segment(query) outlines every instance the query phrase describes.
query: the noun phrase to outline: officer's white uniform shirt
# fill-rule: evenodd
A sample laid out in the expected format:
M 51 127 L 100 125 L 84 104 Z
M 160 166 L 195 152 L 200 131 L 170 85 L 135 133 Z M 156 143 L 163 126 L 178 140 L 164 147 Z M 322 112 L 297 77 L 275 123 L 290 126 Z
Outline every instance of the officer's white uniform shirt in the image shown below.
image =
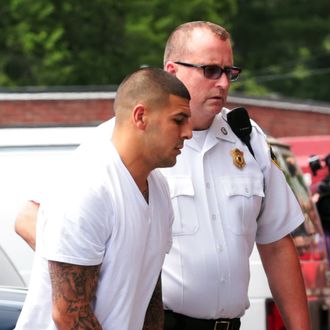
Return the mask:
M 87 147 L 89 152 L 84 151 L 84 146 L 78 150 L 74 171 L 65 179 L 61 180 L 60 188 L 50 201 L 42 201 L 37 224 L 37 241 L 36 256 L 27 297 L 16 329 L 56 329 L 51 317 L 51 289 L 47 264 L 47 260 L 51 260 L 80 265 L 101 265 L 99 280 L 94 305 L 95 315 L 105 330 L 133 330 L 142 329 L 145 313 L 161 270 L 165 254 L 169 251 L 171 243 L 171 228 L 173 216 L 167 183 L 158 170 L 152 171 L 148 178 L 149 192 L 149 204 L 147 204 L 133 179 L 113 146 L 110 139 L 98 139 Z M 71 184 L 66 185 L 66 180 L 70 180 Z
M 249 303 L 247 294 L 249 279 L 249 259 L 254 243 L 270 243 L 283 237 L 297 227 L 304 220 L 299 204 L 285 180 L 283 173 L 271 160 L 269 148 L 264 134 L 258 126 L 252 122 L 251 142 L 257 161 L 253 157 L 246 146 L 233 133 L 226 121 L 227 109 L 223 109 L 222 113 L 217 116 L 207 133 L 202 148 L 194 138 L 185 142 L 185 146 L 174 167 L 161 170 L 168 180 L 175 216 L 173 227 L 173 243 L 170 253 L 166 256 L 162 274 L 164 304 L 167 309 L 196 318 L 211 319 L 223 317 L 232 318 L 242 316 Z M 236 148 L 244 152 L 245 166 L 240 169 L 234 164 L 231 151 Z

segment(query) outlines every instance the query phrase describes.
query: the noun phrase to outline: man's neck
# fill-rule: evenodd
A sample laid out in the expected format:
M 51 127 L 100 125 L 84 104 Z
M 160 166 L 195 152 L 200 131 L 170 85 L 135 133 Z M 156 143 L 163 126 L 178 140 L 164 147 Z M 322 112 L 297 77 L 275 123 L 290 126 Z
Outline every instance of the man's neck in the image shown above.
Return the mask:
M 149 203 L 149 190 L 148 181 L 146 181 L 146 187 L 143 191 L 142 189 L 142 194 L 147 203 Z
M 203 119 L 205 120 L 195 119 L 195 120 L 193 119 L 191 120 L 192 126 L 193 131 L 197 131 L 206 130 L 211 126 L 214 119 L 214 116 L 213 118 Z

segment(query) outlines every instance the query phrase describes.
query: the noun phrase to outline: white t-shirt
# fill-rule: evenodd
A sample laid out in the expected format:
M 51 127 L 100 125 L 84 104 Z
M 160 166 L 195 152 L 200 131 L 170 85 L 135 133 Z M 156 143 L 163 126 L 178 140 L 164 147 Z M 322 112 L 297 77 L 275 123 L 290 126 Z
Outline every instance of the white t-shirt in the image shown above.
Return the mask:
M 171 227 L 173 216 L 167 183 L 158 170 L 152 171 L 148 178 L 149 192 L 149 205 L 145 200 L 127 169 L 122 162 L 112 143 L 102 135 L 93 142 L 83 146 L 75 153 L 74 165 L 65 178 L 58 178 L 59 184 L 52 197 L 42 202 L 37 225 L 37 240 L 36 255 L 28 295 L 18 322 L 16 329 L 56 329 L 51 318 L 51 289 L 47 265 L 47 260 L 51 260 L 80 265 L 97 265 L 101 263 L 101 267 L 95 302 L 93 302 L 95 315 L 105 330 L 131 330 L 142 329 L 145 313 L 159 276 L 164 258 L 171 245 Z
M 241 316 L 248 307 L 249 259 L 254 243 L 269 243 L 284 237 L 304 221 L 301 209 L 282 172 L 271 161 L 270 152 L 264 134 L 254 122 L 250 141 L 257 159 L 252 156 L 248 149 L 231 130 L 226 120 L 226 108 L 216 118 L 210 128 L 202 146 L 193 138 L 185 142 L 185 146 L 177 159 L 177 164 L 172 168 L 167 168 L 162 170 L 168 181 L 175 214 L 173 229 L 173 243 L 170 253 L 166 256 L 162 274 L 163 300 L 166 308 L 195 318 L 212 319 L 223 317 L 232 318 Z M 235 165 L 234 156 L 231 152 L 236 149 L 242 151 L 246 165 L 241 168 Z

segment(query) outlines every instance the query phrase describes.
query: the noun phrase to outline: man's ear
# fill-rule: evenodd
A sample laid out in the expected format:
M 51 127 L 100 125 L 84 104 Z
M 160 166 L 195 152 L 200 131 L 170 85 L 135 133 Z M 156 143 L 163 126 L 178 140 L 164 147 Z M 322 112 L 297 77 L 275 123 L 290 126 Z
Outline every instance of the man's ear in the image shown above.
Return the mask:
M 137 128 L 142 129 L 144 130 L 146 125 L 146 109 L 144 105 L 143 104 L 139 104 L 135 106 L 132 112 L 132 119 L 134 123 L 134 124 Z
M 170 61 L 169 61 L 165 64 L 164 69 L 164 70 L 171 74 L 175 75 L 176 73 L 176 67 L 174 62 Z

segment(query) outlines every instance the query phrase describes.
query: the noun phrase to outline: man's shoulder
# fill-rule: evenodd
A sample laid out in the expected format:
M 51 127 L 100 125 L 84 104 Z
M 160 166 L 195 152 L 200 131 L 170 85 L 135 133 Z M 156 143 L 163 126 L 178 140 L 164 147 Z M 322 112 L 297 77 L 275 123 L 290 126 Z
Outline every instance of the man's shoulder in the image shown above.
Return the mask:
M 249 116 L 250 121 L 252 128 L 252 134 L 255 133 L 263 137 L 267 136 L 266 135 L 263 130 L 256 121 Z M 233 110 L 234 109 L 229 109 L 224 107 L 220 113 L 216 116 L 215 117 L 214 121 L 224 121 L 228 122 L 227 120 L 227 116 L 229 112 Z
M 254 132 L 262 138 L 265 139 L 267 137 L 265 133 L 261 127 L 260 128 L 259 124 L 252 119 L 250 119 L 252 128 L 252 132 Z

